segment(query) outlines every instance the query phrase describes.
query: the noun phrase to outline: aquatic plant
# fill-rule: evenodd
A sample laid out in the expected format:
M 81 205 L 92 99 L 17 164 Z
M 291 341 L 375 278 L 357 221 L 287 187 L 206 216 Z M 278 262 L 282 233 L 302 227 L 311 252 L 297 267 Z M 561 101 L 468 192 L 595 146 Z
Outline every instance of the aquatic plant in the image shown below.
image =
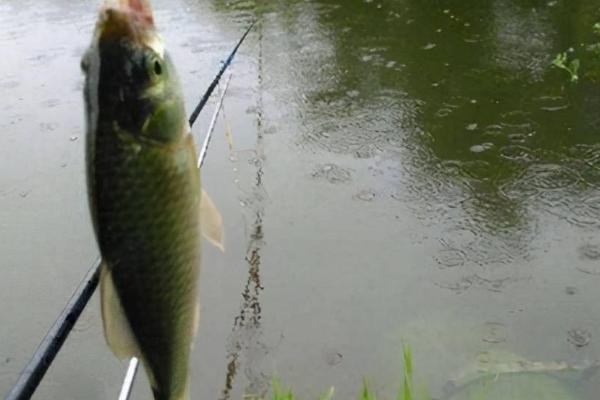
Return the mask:
M 403 350 L 403 357 L 404 361 L 402 379 L 402 384 L 396 396 L 396 400 L 432 400 L 425 386 L 417 388 L 414 383 L 412 353 L 409 345 L 404 345 Z M 279 379 L 274 378 L 272 382 L 271 393 L 269 400 L 297 400 L 291 389 L 283 387 Z M 369 387 L 367 379 L 365 379 L 360 392 L 358 396 L 358 400 L 377 400 L 377 395 Z M 329 387 L 331 388 L 319 396 L 319 400 L 332 400 L 335 392 L 334 387 Z M 267 398 L 256 397 L 252 396 L 245 396 L 246 399 L 255 400 L 267 400 Z
M 554 361 L 546 362 L 528 360 L 506 351 L 490 351 L 481 353 L 474 362 L 466 365 L 452 380 L 448 381 L 448 387 L 444 388 L 444 400 L 518 400 L 531 399 L 574 400 L 581 399 L 577 387 L 599 369 L 597 363 L 569 364 L 565 362 Z M 394 400 L 433 400 L 425 386 L 416 386 L 410 346 L 403 346 L 404 363 L 400 387 Z M 270 397 L 244 396 L 250 400 L 297 400 L 291 389 L 284 389 L 279 380 L 274 378 Z M 366 379 L 354 400 L 389 400 L 389 397 L 381 397 L 371 389 Z M 573 380 L 575 371 L 581 375 L 574 386 L 559 378 L 556 374 L 567 373 Z M 319 396 L 318 400 L 333 400 L 335 388 L 331 387 L 328 391 Z
M 270 400 L 296 400 L 297 398 L 293 393 L 290 388 L 284 389 L 278 378 L 274 378 L 272 382 L 271 392 L 272 392 Z M 334 392 L 334 387 L 331 388 L 320 396 L 319 395 L 319 400 L 332 400 Z M 246 395 L 245 398 L 251 400 L 266 400 L 266 398 L 251 396 Z
M 600 22 L 596 22 L 592 27 L 593 36 L 595 37 L 594 42 L 584 47 L 585 52 L 581 55 L 586 62 L 586 67 L 585 76 L 592 81 L 600 81 Z M 579 58 L 574 58 L 570 59 L 569 53 L 574 52 L 571 48 L 568 52 L 564 52 L 558 53 L 552 61 L 551 65 L 565 71 L 569 74 L 571 82 L 576 83 L 579 79 L 579 70 L 581 64 Z
M 568 56 L 566 51 L 561 53 L 557 54 L 553 61 L 552 60 L 552 65 L 559 68 L 564 70 L 569 73 L 571 82 L 575 83 L 579 80 L 578 72 L 580 65 L 580 61 L 576 58 L 568 62 Z

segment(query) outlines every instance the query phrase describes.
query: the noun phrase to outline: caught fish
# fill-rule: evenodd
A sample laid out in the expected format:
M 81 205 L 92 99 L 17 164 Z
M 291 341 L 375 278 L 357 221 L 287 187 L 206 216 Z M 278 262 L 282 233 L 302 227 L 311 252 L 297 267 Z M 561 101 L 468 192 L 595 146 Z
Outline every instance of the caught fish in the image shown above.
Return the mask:
M 103 263 L 100 282 L 103 325 L 107 343 L 115 355 L 121 358 L 137 357 L 142 361 L 156 400 L 180 400 L 188 398 L 189 375 L 188 370 L 191 347 L 198 323 L 197 291 L 200 263 L 200 238 L 203 233 L 214 244 L 222 248 L 222 232 L 221 219 L 212 202 L 201 189 L 196 150 L 187 120 L 179 81 L 173 64 L 155 27 L 151 7 L 147 0 L 119 0 L 107 2 L 101 10 L 91 45 L 81 63 L 85 76 L 84 95 L 87 127 L 86 144 L 87 179 L 90 209 L 95 232 Z

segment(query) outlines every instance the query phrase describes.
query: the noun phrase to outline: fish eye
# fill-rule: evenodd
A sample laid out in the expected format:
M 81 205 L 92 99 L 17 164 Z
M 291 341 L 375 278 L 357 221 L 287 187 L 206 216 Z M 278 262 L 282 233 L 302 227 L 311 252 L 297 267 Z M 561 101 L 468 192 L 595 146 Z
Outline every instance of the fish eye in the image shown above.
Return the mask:
M 157 55 L 152 53 L 147 56 L 146 61 L 147 68 L 148 72 L 152 78 L 156 78 L 164 73 L 164 66 L 162 61 Z
M 162 73 L 162 67 L 159 61 L 155 59 L 153 67 L 154 69 L 154 73 L 157 75 L 161 75 Z

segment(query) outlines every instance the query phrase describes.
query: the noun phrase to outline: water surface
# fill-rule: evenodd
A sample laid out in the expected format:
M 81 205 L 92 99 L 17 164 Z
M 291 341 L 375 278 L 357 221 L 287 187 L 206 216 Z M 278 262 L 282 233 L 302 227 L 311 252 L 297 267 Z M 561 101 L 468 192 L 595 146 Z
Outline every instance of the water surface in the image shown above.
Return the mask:
M 483 351 L 508 351 L 536 361 L 567 361 L 578 365 L 598 358 L 600 283 L 600 86 L 584 77 L 575 85 L 550 64 L 556 53 L 592 40 L 591 27 L 600 17 L 600 8 L 592 0 L 566 1 L 376 1 L 157 1 L 156 18 L 181 75 L 188 109 L 192 107 L 245 27 L 257 17 L 259 22 L 230 69 L 234 76 L 203 173 L 203 183 L 226 218 L 226 254 L 205 246 L 201 285 L 202 323 L 193 356 L 192 397 L 231 399 L 267 391 L 273 374 L 290 383 L 301 398 L 314 398 L 333 384 L 339 399 L 356 395 L 365 376 L 377 393 L 390 398 L 397 389 L 402 368 L 402 342 L 412 346 L 416 371 L 438 397 L 447 381 Z M 79 60 L 91 37 L 97 4 L 60 1 L 6 1 L 0 3 L 0 41 L 5 54 L 0 65 L 0 166 L 0 252 L 4 269 L 0 283 L 0 392 L 5 394 L 97 254 L 88 216 L 84 181 L 82 83 Z M 97 301 L 93 298 L 35 398 L 115 399 L 126 364 L 115 359 L 104 344 Z M 204 134 L 214 103 L 210 104 L 193 130 L 199 142 Z M 600 390 L 600 378 L 593 377 L 579 386 L 587 394 Z M 142 375 L 132 398 L 147 399 L 150 394 Z M 231 131 L 233 147 L 229 148 L 224 132 Z

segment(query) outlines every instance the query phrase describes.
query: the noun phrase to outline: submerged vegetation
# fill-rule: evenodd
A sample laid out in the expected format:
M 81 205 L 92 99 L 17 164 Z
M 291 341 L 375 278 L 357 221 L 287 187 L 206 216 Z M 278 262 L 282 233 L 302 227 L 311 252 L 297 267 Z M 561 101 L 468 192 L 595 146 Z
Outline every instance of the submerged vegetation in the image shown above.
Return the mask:
M 405 345 L 403 349 L 403 358 L 404 362 L 403 366 L 402 383 L 401 387 L 396 395 L 395 400 L 431 400 L 428 390 L 425 386 L 419 386 L 414 384 L 412 352 L 409 345 Z M 284 388 L 279 380 L 275 378 L 272 383 L 271 393 L 271 397 L 267 398 L 263 398 L 250 396 L 245 397 L 251 400 L 298 400 L 290 388 Z M 374 400 L 381 399 L 376 393 L 369 388 L 368 382 L 365 378 L 363 385 L 357 398 L 359 400 Z M 335 391 L 333 386 L 319 396 L 319 400 L 333 400 Z
M 576 58 L 568 61 L 568 56 L 566 51 L 561 53 L 557 54 L 553 61 L 552 60 L 552 65 L 558 68 L 565 70 L 570 76 L 570 80 L 574 83 L 578 81 L 579 77 L 578 72 L 580 65 L 580 61 Z
M 600 22 L 596 22 L 592 28 L 594 39 L 594 43 L 584 46 L 584 53 L 581 55 L 586 63 L 585 73 L 586 77 L 593 81 L 600 81 Z M 578 82 L 579 78 L 579 71 L 581 63 L 579 58 L 573 58 L 570 54 L 576 52 L 572 48 L 565 52 L 558 53 L 552 62 L 552 66 L 559 68 L 569 73 L 570 81 L 574 83 Z
M 596 374 L 600 365 L 596 363 L 571 364 L 559 361 L 540 362 L 528 360 L 512 353 L 500 350 L 498 351 L 486 351 L 479 354 L 475 362 L 468 364 L 458 372 L 456 376 L 448 381 L 443 390 L 442 399 L 447 400 L 576 400 L 581 399 L 580 385 L 588 378 Z M 415 385 L 415 380 L 411 348 L 405 344 L 403 351 L 403 369 L 401 379 L 401 386 L 394 397 L 382 396 L 371 389 L 366 379 L 357 395 L 351 398 L 358 400 L 432 400 L 430 393 L 425 385 Z M 244 396 L 247 400 L 300 400 L 290 388 L 284 388 L 278 379 L 273 379 L 270 397 Z M 334 386 L 319 396 L 319 400 L 334 400 Z

